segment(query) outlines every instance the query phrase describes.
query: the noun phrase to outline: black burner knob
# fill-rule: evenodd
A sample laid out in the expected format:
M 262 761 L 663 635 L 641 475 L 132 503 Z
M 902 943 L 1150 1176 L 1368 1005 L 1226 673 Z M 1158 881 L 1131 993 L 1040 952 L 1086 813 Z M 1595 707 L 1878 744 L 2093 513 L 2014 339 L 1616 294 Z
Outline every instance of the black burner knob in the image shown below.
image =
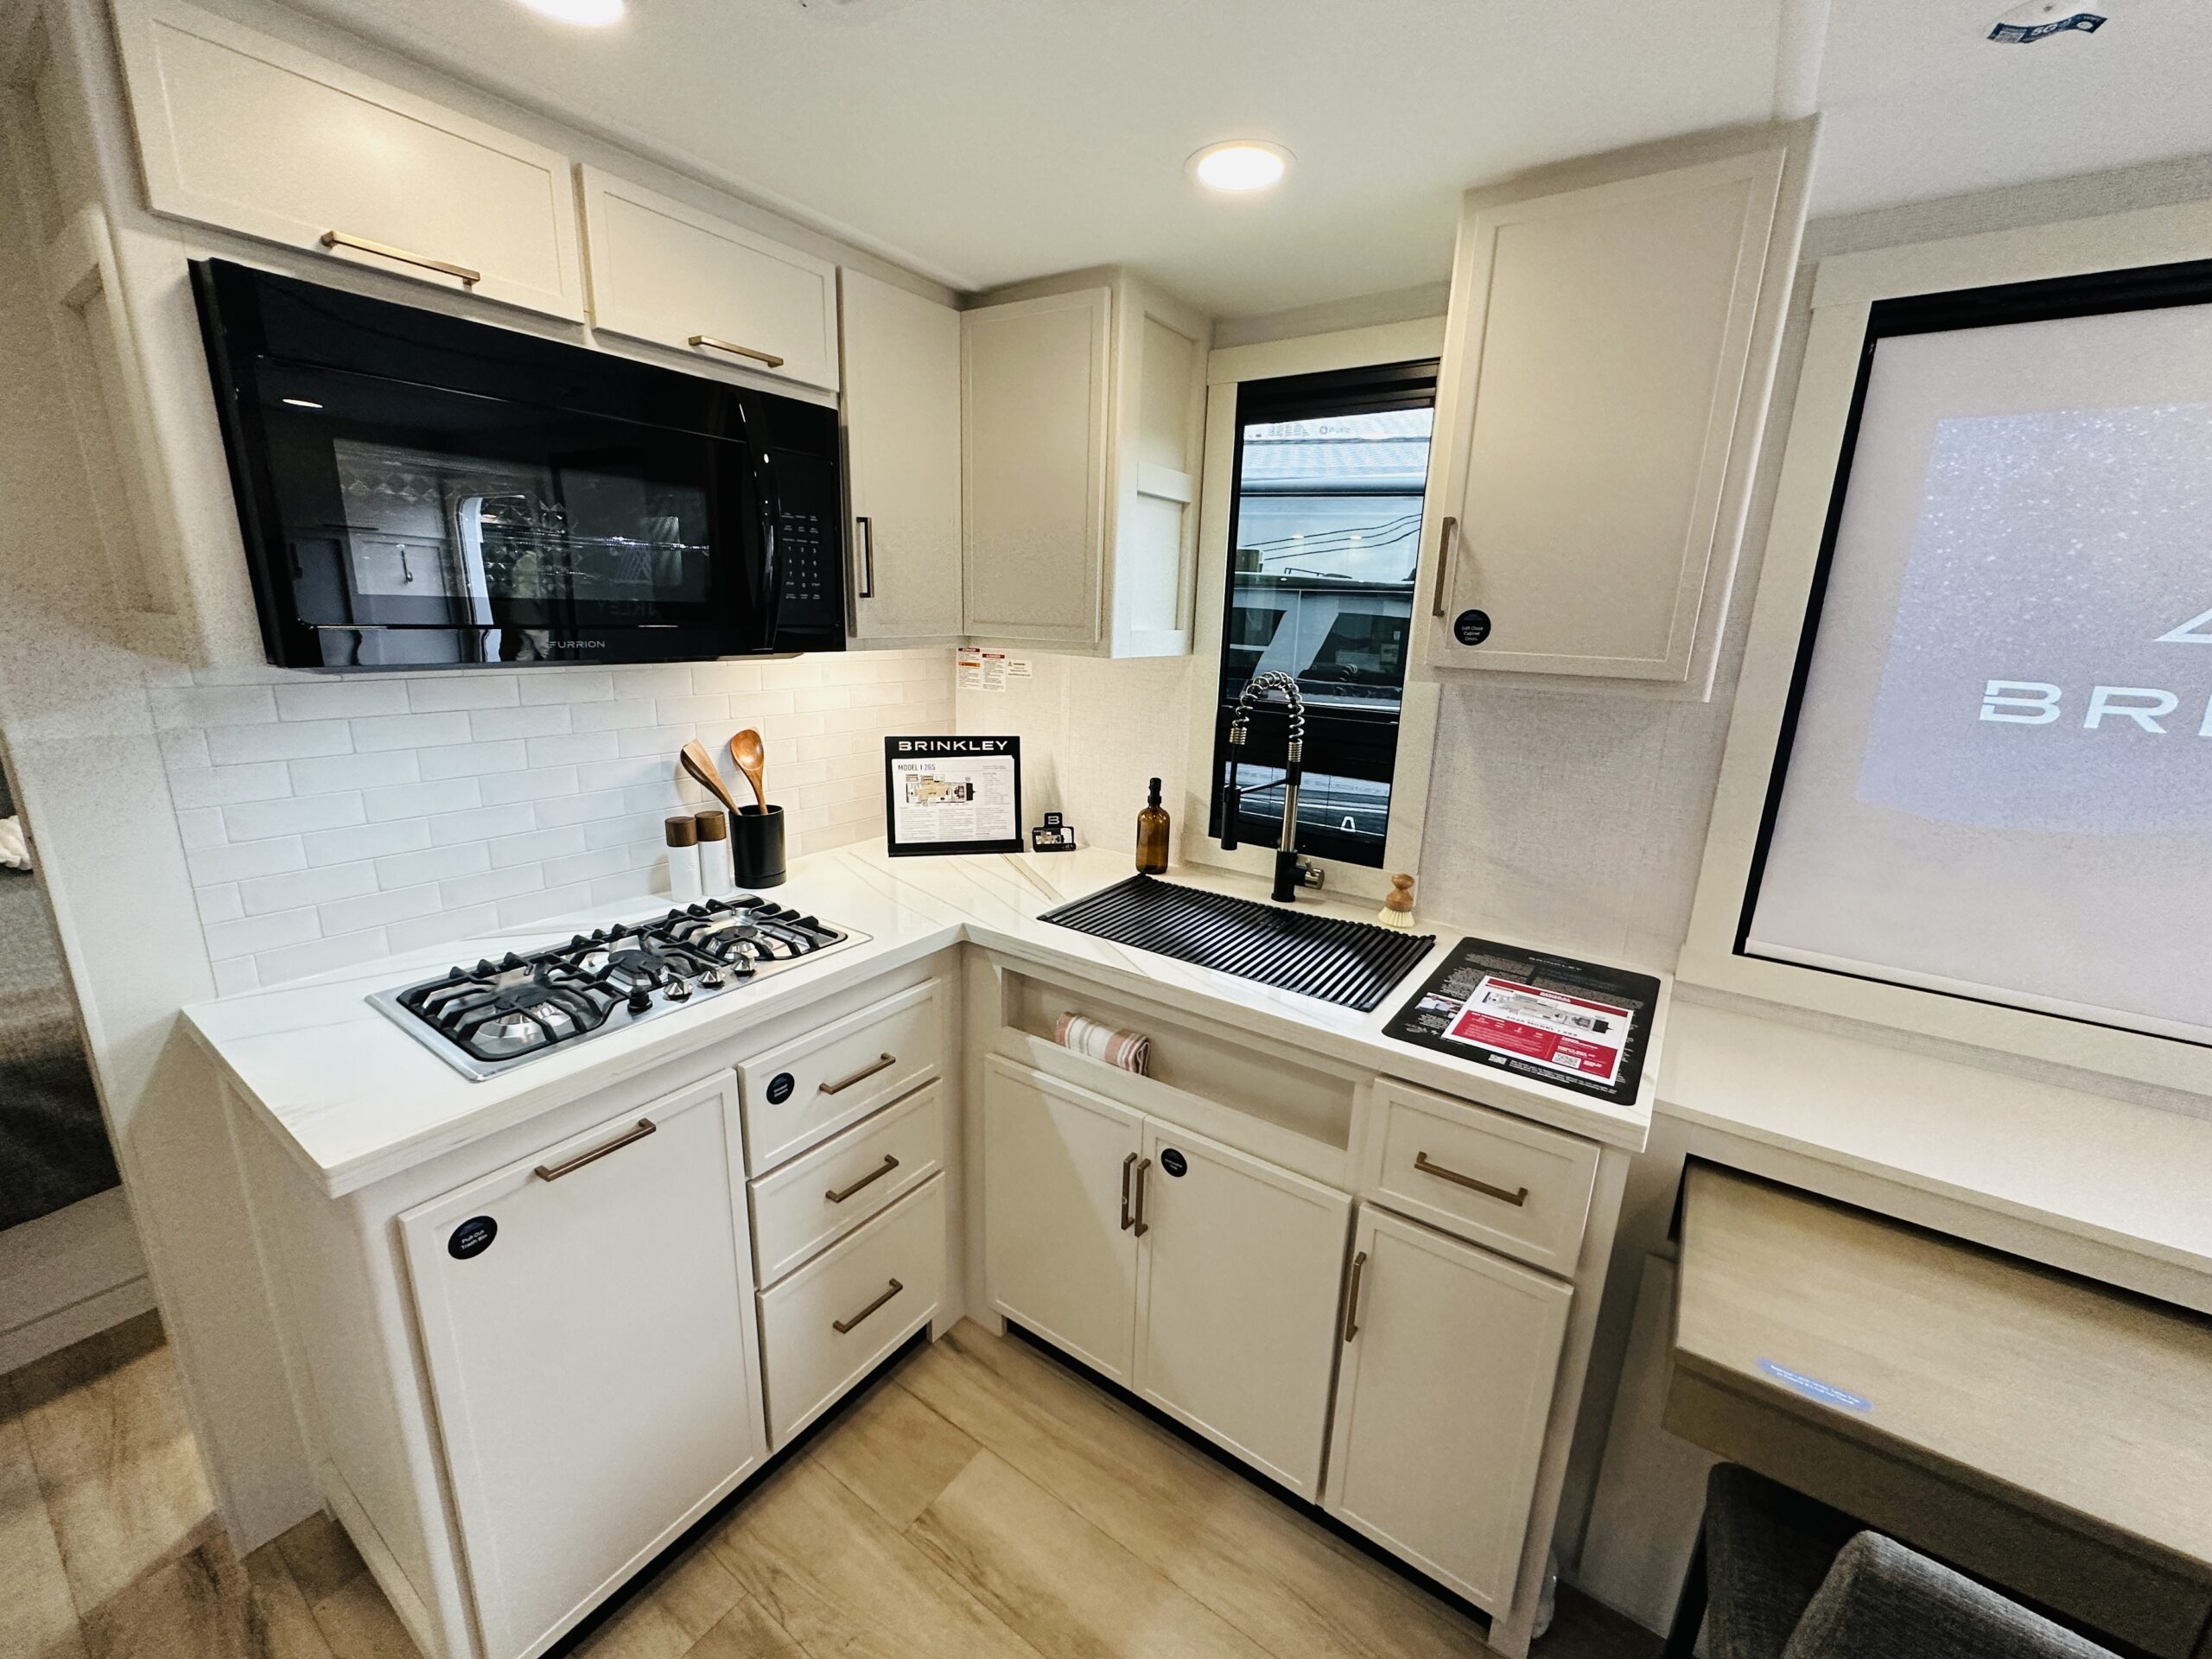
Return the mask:
M 630 993 L 627 1001 L 628 1009 L 632 1014 L 639 1015 L 648 1013 L 652 1006 L 652 990 L 648 987 L 639 986 Z

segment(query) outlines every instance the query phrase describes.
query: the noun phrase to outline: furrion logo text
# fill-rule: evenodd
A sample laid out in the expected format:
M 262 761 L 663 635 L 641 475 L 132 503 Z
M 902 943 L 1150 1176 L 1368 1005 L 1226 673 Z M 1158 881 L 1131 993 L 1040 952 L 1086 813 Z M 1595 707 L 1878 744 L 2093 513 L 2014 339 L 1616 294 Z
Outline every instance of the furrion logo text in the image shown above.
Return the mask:
M 2212 740 L 2212 696 L 2206 698 L 2201 718 L 2186 716 L 2176 725 L 2169 721 L 2182 708 L 2184 694 L 2159 687 L 2098 684 L 2090 687 L 2082 708 L 2081 726 L 2091 731 L 2115 726 L 2158 735 L 2189 731 L 2193 718 L 2195 735 Z M 2046 682 L 1992 679 L 1986 682 L 1979 715 L 1982 721 L 2043 726 L 2057 723 L 2072 714 L 2063 687 Z M 2156 638 L 2155 643 L 2212 646 L 2212 610 L 2208 610 Z M 2191 693 L 2192 706 L 2199 694 Z

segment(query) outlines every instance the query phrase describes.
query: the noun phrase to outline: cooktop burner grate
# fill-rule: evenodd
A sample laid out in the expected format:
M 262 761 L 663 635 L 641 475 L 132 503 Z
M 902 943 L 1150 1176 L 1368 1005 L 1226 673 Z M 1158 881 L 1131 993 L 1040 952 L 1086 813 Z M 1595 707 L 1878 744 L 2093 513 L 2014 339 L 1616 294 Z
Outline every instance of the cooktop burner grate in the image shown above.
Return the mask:
M 1365 1013 L 1374 1010 L 1435 944 L 1435 938 L 1239 898 L 1141 875 L 1046 913 L 1040 920 Z

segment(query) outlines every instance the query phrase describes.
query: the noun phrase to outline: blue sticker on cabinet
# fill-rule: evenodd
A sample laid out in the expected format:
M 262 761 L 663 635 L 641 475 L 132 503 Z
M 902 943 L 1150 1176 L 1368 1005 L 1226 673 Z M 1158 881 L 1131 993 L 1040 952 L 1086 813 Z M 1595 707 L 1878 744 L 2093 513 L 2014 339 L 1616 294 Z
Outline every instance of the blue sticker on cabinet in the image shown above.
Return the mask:
M 1779 1364 L 1769 1358 L 1762 1357 L 1756 1362 L 1762 1371 L 1796 1392 L 1820 1403 L 1859 1412 L 1871 1412 L 1872 1406 L 1871 1400 Z
M 467 1260 L 483 1253 L 493 1243 L 498 1230 L 498 1222 L 491 1216 L 477 1216 L 463 1221 L 449 1235 L 448 1247 L 449 1255 L 459 1260 Z

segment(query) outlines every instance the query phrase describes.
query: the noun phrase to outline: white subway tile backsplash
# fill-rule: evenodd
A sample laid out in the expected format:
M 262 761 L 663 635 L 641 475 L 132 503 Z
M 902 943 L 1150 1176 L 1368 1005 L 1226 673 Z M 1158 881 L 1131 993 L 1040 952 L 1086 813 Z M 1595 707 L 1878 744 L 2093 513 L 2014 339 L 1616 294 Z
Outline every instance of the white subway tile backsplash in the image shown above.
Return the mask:
M 301 869 L 240 881 L 240 897 L 247 916 L 253 917 L 297 907 L 319 905 L 375 891 L 378 885 L 375 867 L 365 862 L 314 869 Z
M 711 747 L 731 787 L 747 793 L 725 751 L 731 732 L 752 725 L 766 739 L 772 793 L 791 813 L 795 850 L 815 850 L 880 834 L 880 740 L 886 733 L 950 727 L 954 714 L 950 652 L 841 653 L 795 660 L 333 677 L 253 665 L 151 677 L 148 689 L 219 990 L 230 994 L 555 916 L 633 910 L 666 889 L 664 819 L 716 803 L 675 764 L 679 747 L 693 735 Z
M 473 842 L 416 852 L 381 857 L 373 861 L 378 885 L 390 890 L 482 872 L 489 868 L 489 856 L 483 842 Z
M 389 680 L 353 678 L 282 685 L 275 688 L 275 706 L 278 716 L 285 720 L 333 719 L 404 714 L 410 706 L 405 683 Z
M 376 716 L 351 721 L 354 748 L 364 753 L 397 749 L 424 749 L 437 746 L 466 743 L 472 740 L 467 715 L 460 713 L 418 713 Z
M 404 819 L 302 835 L 302 839 L 308 865 L 312 868 L 362 861 L 399 853 L 423 849 L 431 845 L 428 825 L 423 819 Z
M 581 827 L 569 826 L 532 831 L 496 838 L 487 843 L 491 862 L 497 868 L 586 851 L 585 837 Z
M 519 771 L 530 764 L 525 742 L 518 739 L 480 742 L 472 742 L 422 751 L 419 759 L 421 772 L 425 781 L 480 777 L 500 772 Z
M 468 716 L 473 740 L 479 741 L 548 736 L 569 731 L 570 710 L 566 705 L 550 704 L 490 709 L 473 713 Z
M 576 774 L 574 766 L 554 766 L 538 770 L 490 774 L 479 781 L 486 805 L 505 804 L 518 802 L 542 802 L 550 798 L 573 796 L 576 791 Z
M 291 792 L 302 796 L 372 788 L 415 782 L 419 776 L 416 753 L 410 749 L 367 754 L 345 754 L 293 760 L 289 763 Z
M 442 906 L 438 887 L 429 884 L 391 891 L 380 891 L 317 906 L 324 934 L 335 936 L 415 918 L 435 912 Z
M 518 803 L 482 807 L 429 819 L 430 838 L 435 845 L 448 846 L 463 842 L 481 842 L 494 837 L 532 830 L 537 822 L 530 804 Z
M 429 782 L 369 790 L 363 793 L 367 817 L 373 823 L 474 808 L 481 804 L 480 785 L 474 779 Z
M 613 696 L 612 674 L 606 671 L 563 669 L 537 671 L 518 677 L 520 701 L 524 705 L 602 702 Z
M 305 868 L 304 851 L 297 836 L 191 850 L 186 855 L 188 871 L 195 885 L 234 881 Z
M 515 705 L 520 701 L 518 678 L 511 676 L 493 676 L 473 673 L 412 680 L 407 683 L 410 706 L 417 712 L 472 710 Z
M 363 823 L 365 816 L 360 794 L 353 793 L 299 797 L 221 808 L 221 815 L 230 842 L 247 842 Z
M 267 724 L 210 727 L 206 733 L 210 761 L 216 766 L 299 759 L 346 753 L 353 748 L 352 732 L 346 721 L 273 721 Z

